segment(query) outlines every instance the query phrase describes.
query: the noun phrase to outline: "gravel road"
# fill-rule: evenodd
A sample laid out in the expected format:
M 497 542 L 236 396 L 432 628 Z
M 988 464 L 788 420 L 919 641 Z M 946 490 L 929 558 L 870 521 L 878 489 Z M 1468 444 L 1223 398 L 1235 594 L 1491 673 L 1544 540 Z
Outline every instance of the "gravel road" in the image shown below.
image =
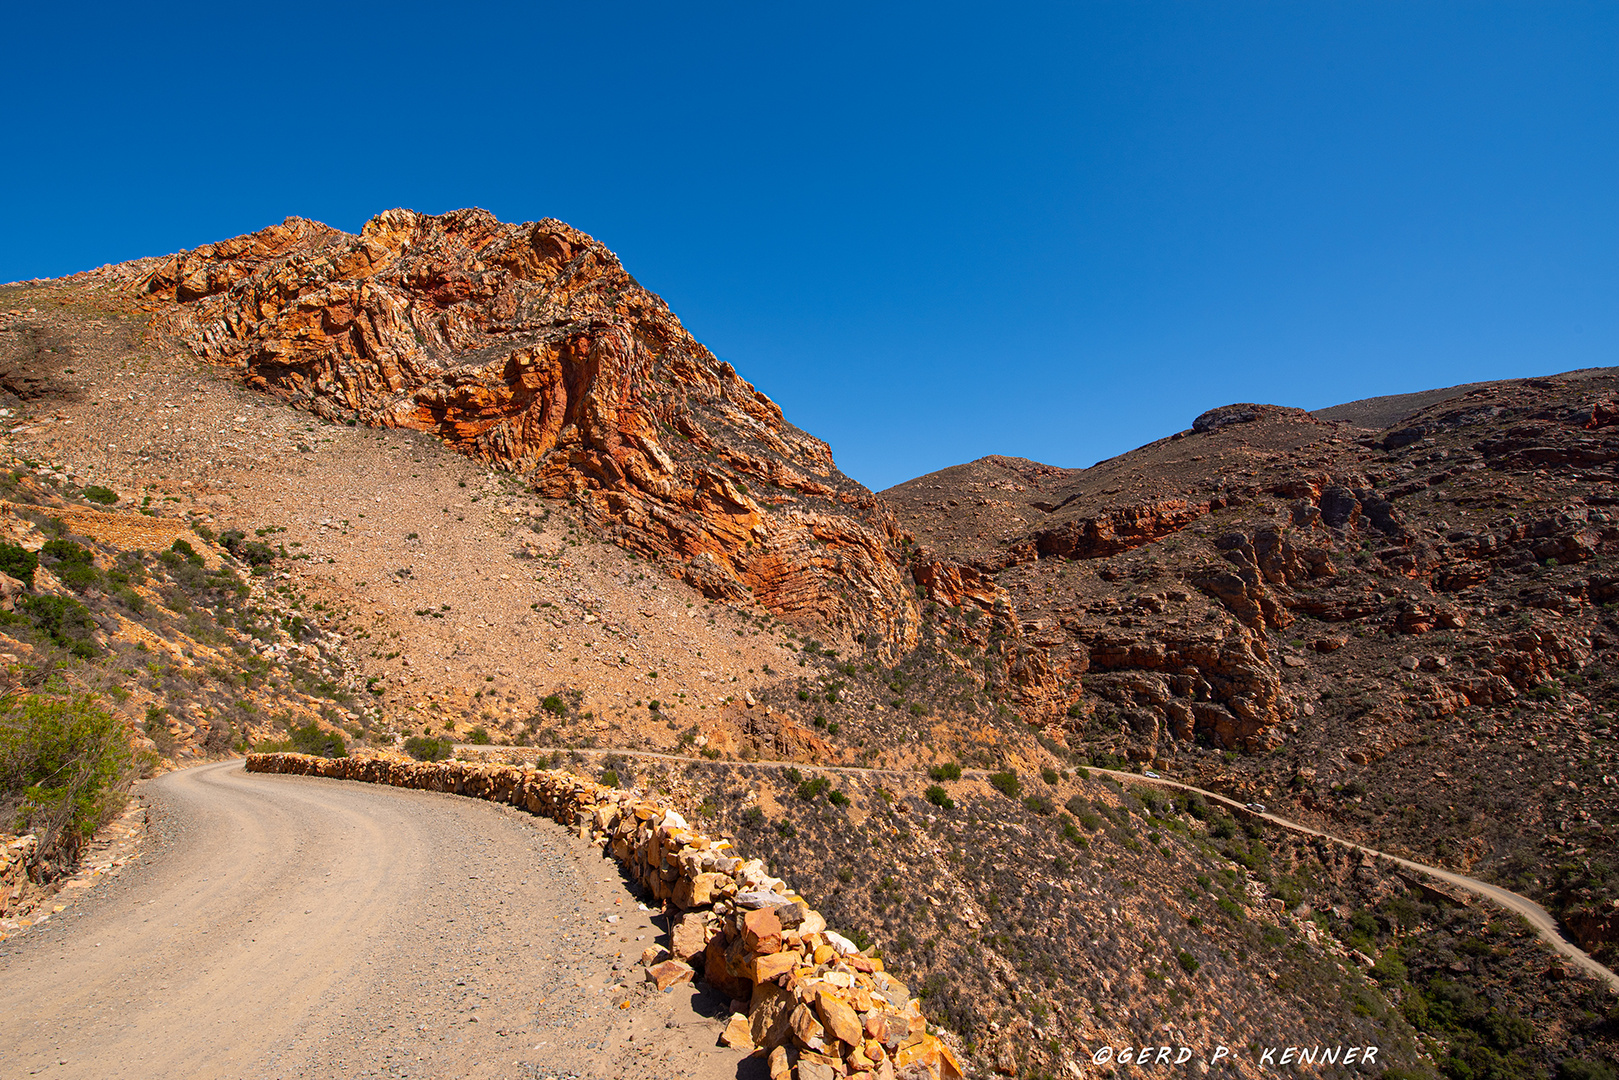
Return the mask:
M 1176 781 L 1107 769 L 1092 767 L 1091 772 L 1134 783 L 1149 784 L 1197 793 L 1232 810 L 1251 815 L 1279 827 L 1301 834 L 1321 838 L 1376 858 L 1384 858 L 1403 868 L 1438 880 L 1489 900 L 1523 917 L 1542 940 L 1585 971 L 1601 979 L 1619 991 L 1619 975 L 1596 960 L 1566 937 L 1555 919 L 1543 907 L 1526 897 L 1481 880 L 1393 855 L 1332 835 L 1272 813 L 1249 811 L 1246 805 L 1223 795 Z
M 660 995 L 642 983 L 638 955 L 662 934 L 658 912 L 643 911 L 601 852 L 550 822 L 477 800 L 358 783 L 245 773 L 237 761 L 174 772 L 145 786 L 153 831 L 140 858 L 48 924 L 0 944 L 0 1073 L 90 1078 L 495 1077 L 738 1077 L 744 1064 L 715 1043 L 727 1010 L 684 986 Z

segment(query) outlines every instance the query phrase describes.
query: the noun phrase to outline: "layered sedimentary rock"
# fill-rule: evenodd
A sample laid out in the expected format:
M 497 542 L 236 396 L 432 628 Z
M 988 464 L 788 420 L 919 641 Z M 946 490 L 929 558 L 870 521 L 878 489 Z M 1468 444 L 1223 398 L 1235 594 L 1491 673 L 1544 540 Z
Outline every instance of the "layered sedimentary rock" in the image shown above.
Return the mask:
M 212 362 L 235 366 L 250 385 L 292 400 L 331 420 L 431 431 L 489 465 L 525 476 L 545 495 L 576 499 L 590 519 L 626 548 L 668 561 L 681 576 L 714 597 L 753 598 L 780 617 L 814 623 L 847 640 L 860 635 L 884 652 L 901 651 L 916 639 L 916 604 L 904 582 L 891 516 L 869 491 L 837 471 L 828 445 L 788 424 L 778 406 L 692 337 L 662 300 L 639 285 L 605 246 L 557 220 L 510 226 L 477 209 L 436 216 L 395 209 L 370 220 L 357 237 L 302 219 L 152 263 L 128 264 L 126 286 L 150 301 L 158 326 Z

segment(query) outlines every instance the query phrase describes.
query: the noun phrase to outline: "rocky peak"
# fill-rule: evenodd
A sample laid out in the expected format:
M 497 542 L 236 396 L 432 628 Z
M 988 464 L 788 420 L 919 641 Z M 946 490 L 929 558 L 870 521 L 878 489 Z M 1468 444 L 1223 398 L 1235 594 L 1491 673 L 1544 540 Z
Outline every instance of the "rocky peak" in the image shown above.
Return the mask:
M 357 237 L 297 217 L 254 234 L 178 254 L 127 278 L 128 288 L 149 299 L 157 326 L 211 362 L 235 367 L 248 384 L 338 421 L 430 431 L 494 467 L 525 475 L 545 495 L 576 499 L 595 523 L 626 548 L 667 561 L 675 573 L 713 596 L 755 600 L 783 618 L 819 623 L 845 639 L 861 634 L 885 649 L 903 648 L 915 639 L 916 603 L 902 581 L 892 517 L 866 489 L 837 470 L 828 445 L 788 424 L 778 406 L 691 336 L 662 300 L 636 282 L 603 244 L 555 219 L 512 226 L 476 209 L 435 216 L 394 209 L 369 220 Z

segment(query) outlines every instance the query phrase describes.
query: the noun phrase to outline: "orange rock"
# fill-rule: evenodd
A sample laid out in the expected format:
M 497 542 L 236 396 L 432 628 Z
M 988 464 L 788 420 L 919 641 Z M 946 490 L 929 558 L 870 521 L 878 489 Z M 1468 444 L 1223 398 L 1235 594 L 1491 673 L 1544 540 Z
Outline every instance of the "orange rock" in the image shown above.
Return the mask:
M 587 516 L 628 550 L 665 559 L 687 582 L 713 596 L 758 602 L 779 616 L 874 640 L 892 654 L 916 643 L 920 610 L 896 546 L 896 521 L 871 492 L 837 471 L 829 446 L 786 423 L 779 407 L 693 338 L 663 302 L 638 284 L 604 245 L 556 220 L 510 226 L 477 209 L 436 216 L 394 209 L 369 220 L 357 237 L 302 219 L 166 259 L 131 288 L 159 301 L 158 330 L 183 337 L 203 359 L 242 370 L 244 380 L 329 418 L 431 431 L 471 456 L 523 475 L 545 496 L 576 498 Z
M 743 940 L 749 951 L 759 954 L 767 954 L 780 952 L 783 944 L 781 923 L 773 907 L 749 911 L 744 918 Z
M 668 960 L 649 967 L 646 972 L 647 981 L 655 983 L 659 991 L 665 991 L 674 985 L 691 981 L 695 975 L 694 969 L 686 963 L 675 960 Z
M 734 1049 L 750 1051 L 754 1050 L 749 1017 L 740 1013 L 735 1013 L 731 1017 L 720 1038 L 721 1044 Z
M 823 987 L 817 991 L 816 1010 L 825 1028 L 841 1041 L 851 1047 L 859 1046 L 862 1041 L 862 1032 L 858 1017 L 848 1003 L 827 988 Z
M 794 1037 L 799 1046 L 809 1050 L 820 1051 L 825 1049 L 825 1030 L 810 1008 L 800 1004 L 792 1012 L 790 1022 Z
M 752 971 L 753 981 L 757 983 L 771 980 L 794 970 L 800 959 L 799 954 L 788 952 L 778 952 L 757 957 L 754 961 Z

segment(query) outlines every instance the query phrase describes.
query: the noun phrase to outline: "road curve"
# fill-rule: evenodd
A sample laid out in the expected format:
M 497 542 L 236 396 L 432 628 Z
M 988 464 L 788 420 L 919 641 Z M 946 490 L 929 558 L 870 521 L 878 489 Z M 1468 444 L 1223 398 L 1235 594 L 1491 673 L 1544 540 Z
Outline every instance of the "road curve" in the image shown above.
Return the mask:
M 636 990 L 635 959 L 660 932 L 598 850 L 557 826 L 481 800 L 323 779 L 245 773 L 237 761 L 173 772 L 146 787 L 153 831 L 139 860 L 51 922 L 0 944 L 0 1073 L 94 1078 L 587 1077 L 738 1076 L 736 1054 L 714 1046 L 720 1024 L 693 1011 L 702 1004 L 687 987 L 662 996 Z
M 1489 900 L 1523 917 L 1548 944 L 1584 970 L 1604 980 L 1615 990 L 1619 990 L 1619 976 L 1563 936 L 1557 922 L 1544 908 L 1524 896 L 1483 881 L 1386 853 L 1321 831 L 1268 812 L 1251 811 L 1244 804 L 1220 794 L 1168 779 L 1147 777 L 1134 773 L 1091 767 L 1089 772 L 1119 779 L 1194 792 L 1240 813 L 1297 833 L 1319 838 L 1374 857 L 1386 859 L 1407 870 L 1436 879 Z
M 1086 767 L 1089 773 L 1196 793 L 1246 816 L 1256 817 L 1284 829 L 1319 838 L 1359 852 L 1391 861 L 1404 869 L 1436 879 L 1489 900 L 1523 917 L 1543 940 L 1582 969 L 1606 981 L 1612 989 L 1619 990 L 1619 976 L 1564 937 L 1555 919 L 1542 907 L 1526 897 L 1487 882 L 1385 853 L 1270 813 L 1256 813 L 1230 797 L 1177 781 L 1098 767 Z M 595 748 L 586 750 L 558 747 L 530 748 L 502 748 L 502 752 L 514 750 L 524 754 L 575 753 L 594 755 L 610 755 L 706 765 L 717 763 L 706 759 L 644 751 Z M 812 766 L 816 771 L 836 774 L 917 777 L 918 771 L 847 766 Z M 731 762 L 725 764 L 780 769 L 794 767 L 795 762 Z M 458 752 L 487 753 L 491 747 L 468 744 L 458 745 Z M 967 769 L 963 775 L 984 775 L 988 770 Z

